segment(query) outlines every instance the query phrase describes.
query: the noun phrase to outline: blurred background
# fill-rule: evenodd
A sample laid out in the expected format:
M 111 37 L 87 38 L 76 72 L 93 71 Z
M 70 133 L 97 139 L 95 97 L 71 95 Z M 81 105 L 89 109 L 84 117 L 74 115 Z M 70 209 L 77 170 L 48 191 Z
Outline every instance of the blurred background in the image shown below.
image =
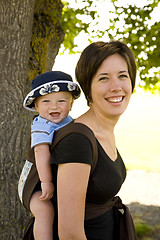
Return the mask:
M 116 132 L 117 146 L 124 159 L 125 162 L 128 169 L 153 171 L 160 173 L 160 96 L 157 94 L 153 94 L 149 91 L 146 92 L 141 88 L 137 86 L 136 88 L 136 92 L 132 94 L 131 100 L 127 109 L 120 119 L 116 127 Z M 64 55 L 57 55 L 55 63 L 53 70 L 61 70 L 70 74 L 75 81 L 75 73 L 74 73 L 76 64 L 79 58 L 80 54 L 76 54 L 70 55 L 65 53 Z M 84 95 L 82 93 L 81 97 L 75 101 L 71 113 L 71 117 L 75 118 L 82 114 L 88 109 Z M 138 86 L 139 79 L 137 79 L 137 84 Z

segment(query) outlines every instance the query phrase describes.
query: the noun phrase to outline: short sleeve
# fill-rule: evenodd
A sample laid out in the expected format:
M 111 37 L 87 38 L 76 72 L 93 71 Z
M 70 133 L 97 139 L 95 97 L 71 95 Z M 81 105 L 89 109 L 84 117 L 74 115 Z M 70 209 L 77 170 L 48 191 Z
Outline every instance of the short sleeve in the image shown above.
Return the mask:
M 70 135 L 61 140 L 56 146 L 53 150 L 51 156 L 51 164 L 58 164 L 74 162 L 77 163 L 84 163 L 88 164 L 92 166 L 93 164 L 93 160 L 92 162 L 93 157 L 92 152 L 92 147 L 88 138 L 80 134 L 70 134 Z
M 31 126 L 31 148 L 35 147 L 36 145 L 45 143 L 50 144 L 52 143 L 53 136 L 54 132 L 54 127 L 50 122 L 48 123 L 44 122 L 40 122 L 36 121 L 38 122 L 35 121 Z
M 72 121 L 72 117 L 68 115 L 63 121 L 58 123 L 54 123 L 45 119 L 40 116 L 35 117 L 32 123 L 31 128 L 31 148 L 35 147 L 36 145 L 43 144 L 51 144 L 53 139 L 54 133 L 55 131 L 71 122 Z

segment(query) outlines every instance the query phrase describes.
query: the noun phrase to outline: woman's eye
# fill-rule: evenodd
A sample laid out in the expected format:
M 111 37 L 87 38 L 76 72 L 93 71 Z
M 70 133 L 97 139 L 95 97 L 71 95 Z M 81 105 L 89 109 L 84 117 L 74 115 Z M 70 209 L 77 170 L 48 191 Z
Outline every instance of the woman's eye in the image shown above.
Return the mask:
M 106 80 L 108 80 L 108 77 L 103 77 L 99 79 L 99 81 Z
M 122 74 L 124 75 L 120 75 L 120 78 L 128 78 L 128 75 Z

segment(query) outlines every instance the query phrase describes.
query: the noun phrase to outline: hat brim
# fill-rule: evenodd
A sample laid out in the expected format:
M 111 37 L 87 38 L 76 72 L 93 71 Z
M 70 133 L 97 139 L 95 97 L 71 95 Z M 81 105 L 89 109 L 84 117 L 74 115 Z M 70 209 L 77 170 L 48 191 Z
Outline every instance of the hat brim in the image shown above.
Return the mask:
M 34 104 L 34 100 L 38 97 L 55 92 L 59 92 L 63 91 L 70 92 L 73 96 L 74 99 L 77 99 L 80 95 L 81 92 L 79 87 L 76 83 L 69 81 L 65 80 L 67 81 L 61 80 L 56 80 L 58 81 L 53 81 L 39 86 L 28 93 L 28 94 L 24 100 L 23 105 L 24 108 L 31 111 L 36 111 Z

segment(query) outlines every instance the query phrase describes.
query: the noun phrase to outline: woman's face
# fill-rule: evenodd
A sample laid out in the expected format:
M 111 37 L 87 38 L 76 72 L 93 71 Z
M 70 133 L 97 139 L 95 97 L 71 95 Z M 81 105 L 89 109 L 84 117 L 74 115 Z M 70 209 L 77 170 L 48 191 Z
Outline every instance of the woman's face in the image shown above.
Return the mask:
M 131 80 L 128 72 L 128 68 L 127 64 L 125 60 L 122 56 L 118 54 L 115 54 L 108 57 L 103 61 L 92 80 L 91 88 L 91 92 L 92 100 L 90 107 L 94 109 L 94 111 L 98 112 L 110 118 L 111 117 L 120 117 L 120 115 L 124 112 L 128 105 L 131 95 L 132 91 Z

